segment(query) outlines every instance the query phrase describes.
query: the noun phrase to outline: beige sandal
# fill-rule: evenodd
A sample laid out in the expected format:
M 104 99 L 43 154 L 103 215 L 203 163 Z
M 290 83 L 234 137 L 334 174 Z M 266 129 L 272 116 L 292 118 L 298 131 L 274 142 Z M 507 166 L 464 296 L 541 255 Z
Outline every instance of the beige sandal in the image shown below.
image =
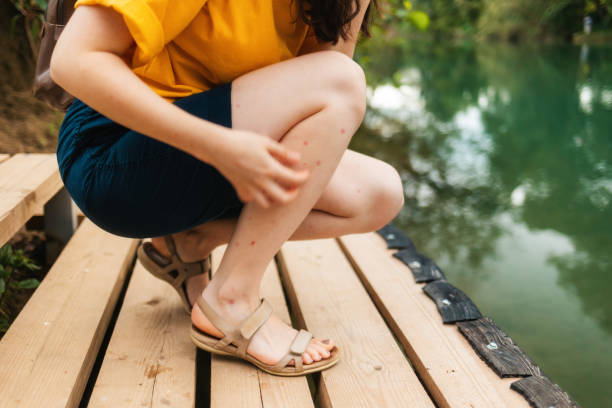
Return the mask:
M 142 242 L 137 251 L 137 257 L 145 268 L 154 276 L 167 282 L 176 290 L 180 297 L 187 313 L 191 313 L 192 306 L 189 302 L 187 293 L 186 280 L 194 276 L 205 273 L 211 278 L 211 270 L 209 257 L 199 261 L 187 263 L 181 260 L 176 251 L 176 247 L 174 241 L 170 235 L 164 236 L 167 248 L 171 255 L 171 259 L 169 260 L 158 252 L 153 246 L 151 242 Z
M 223 333 L 224 337 L 220 339 L 204 332 L 192 324 L 190 335 L 192 342 L 198 347 L 210 353 L 240 358 L 249 362 L 268 373 L 281 376 L 298 376 L 320 371 L 328 368 L 339 362 L 339 349 L 335 346 L 330 353 L 330 357 L 303 366 L 302 354 L 307 348 L 312 337 L 311 333 L 305 330 L 300 330 L 294 339 L 285 355 L 275 365 L 268 365 L 246 353 L 252 337 L 257 331 L 271 316 L 272 308 L 264 298 L 258 307 L 242 324 L 239 328 L 233 327 L 206 303 L 200 295 L 196 302 L 204 314 L 217 329 Z M 293 360 L 294 366 L 288 365 Z

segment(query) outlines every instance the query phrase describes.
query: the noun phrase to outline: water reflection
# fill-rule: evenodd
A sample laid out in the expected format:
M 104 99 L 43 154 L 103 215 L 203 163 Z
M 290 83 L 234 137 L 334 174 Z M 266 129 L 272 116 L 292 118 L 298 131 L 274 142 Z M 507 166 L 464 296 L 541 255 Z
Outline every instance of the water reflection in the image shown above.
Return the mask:
M 413 237 L 421 249 L 452 270 L 448 278 L 472 296 L 487 298 L 481 291 L 494 289 L 486 282 L 501 282 L 503 266 L 516 265 L 521 254 L 509 249 L 513 240 L 533 241 L 533 247 L 541 247 L 538 260 L 524 268 L 551 268 L 550 280 L 540 283 L 551 287 L 549 291 L 540 288 L 544 301 L 556 304 L 558 310 L 570 309 L 577 298 L 582 317 L 592 319 L 606 334 L 583 333 L 587 329 L 579 324 L 552 319 L 559 325 L 569 325 L 581 333 L 569 331 L 572 336 L 582 335 L 591 340 L 576 345 L 574 364 L 590 361 L 584 354 L 612 341 L 612 279 L 609 273 L 612 268 L 612 60 L 612 48 L 591 48 L 582 62 L 580 48 L 567 46 L 538 49 L 516 48 L 508 46 L 419 47 L 400 40 L 382 44 L 375 41 L 360 47 L 358 56 L 365 67 L 370 86 L 368 114 L 360 131 L 353 141 L 352 148 L 373 154 L 393 164 L 402 174 L 406 191 L 406 206 L 396 221 Z M 611 394 L 589 392 L 587 383 L 579 380 L 548 351 L 542 351 L 535 358 L 553 378 L 566 387 L 583 405 L 600 406 Z M 525 335 L 520 343 L 531 354 L 538 353 L 544 340 Z M 539 315 L 529 302 L 537 302 L 538 293 L 531 298 L 525 295 L 521 306 L 532 309 L 532 320 L 548 319 L 547 315 Z M 540 270 L 531 270 L 517 286 L 534 284 Z M 514 301 L 497 299 L 491 302 L 491 311 L 495 304 Z M 558 304 L 556 298 L 566 297 L 566 304 Z M 525 322 L 516 326 L 518 331 L 525 328 Z M 554 292 L 560 286 L 566 295 Z M 609 365 L 612 361 L 609 357 L 602 360 Z M 518 272 L 515 280 L 523 279 Z M 521 298 L 518 290 L 513 296 Z

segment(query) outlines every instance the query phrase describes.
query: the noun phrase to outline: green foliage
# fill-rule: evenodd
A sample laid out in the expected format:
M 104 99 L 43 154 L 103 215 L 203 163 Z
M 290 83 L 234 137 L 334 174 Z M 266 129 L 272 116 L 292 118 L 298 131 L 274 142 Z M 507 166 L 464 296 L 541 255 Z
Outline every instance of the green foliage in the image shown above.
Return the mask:
M 11 35 L 14 35 L 18 20 L 23 19 L 23 25 L 32 53 L 36 58 L 38 51 L 38 47 L 39 39 L 44 20 L 44 15 L 48 2 L 47 0 L 10 0 L 13 5 L 19 13 L 11 18 L 9 31 Z
M 11 296 L 15 293 L 21 290 L 26 290 L 35 289 L 40 283 L 36 278 L 19 279 L 18 276 L 23 276 L 23 272 L 39 270 L 41 267 L 35 264 L 33 260 L 24 255 L 22 250 L 14 250 L 9 244 L 5 244 L 0 250 L 0 332 L 5 332 L 10 324 L 9 317 L 9 313 L 3 309 L 4 300 L 7 296 Z
M 384 19 L 379 25 L 387 32 L 403 32 L 406 27 L 422 30 L 426 27 L 428 36 L 438 38 L 465 38 L 515 40 L 548 39 L 570 39 L 574 33 L 582 31 L 584 17 L 588 15 L 593 18 L 593 31 L 612 30 L 612 0 L 426 0 L 414 0 L 410 1 L 392 0 L 385 7 L 393 17 Z
M 407 0 L 399 1 L 385 3 L 384 10 L 386 13 L 383 14 L 382 18 L 377 20 L 377 25 L 383 29 L 392 28 L 416 28 L 421 31 L 425 31 L 429 27 L 430 21 L 429 16 L 424 12 L 420 10 L 414 10 L 412 1 Z

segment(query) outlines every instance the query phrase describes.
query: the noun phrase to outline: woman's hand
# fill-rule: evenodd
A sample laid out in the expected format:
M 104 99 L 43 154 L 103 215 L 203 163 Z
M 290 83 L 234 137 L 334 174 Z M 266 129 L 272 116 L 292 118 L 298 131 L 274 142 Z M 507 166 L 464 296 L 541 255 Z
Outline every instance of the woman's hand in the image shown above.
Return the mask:
M 245 202 L 254 201 L 266 209 L 273 203 L 284 204 L 290 202 L 297 196 L 300 186 L 308 179 L 309 173 L 308 169 L 298 170 L 294 169 L 300 158 L 300 154 L 290 150 L 281 144 L 269 138 L 253 132 L 232 129 L 225 134 L 215 150 L 211 163 L 215 167 L 229 180 L 236 190 L 240 199 Z

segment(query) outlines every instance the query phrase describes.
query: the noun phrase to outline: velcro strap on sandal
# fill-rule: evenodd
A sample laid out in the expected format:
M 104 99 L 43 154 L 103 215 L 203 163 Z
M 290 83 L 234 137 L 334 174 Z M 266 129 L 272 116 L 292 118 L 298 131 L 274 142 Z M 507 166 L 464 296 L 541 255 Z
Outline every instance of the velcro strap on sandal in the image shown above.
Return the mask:
M 241 335 L 246 339 L 250 339 L 253 335 L 268 319 L 272 312 L 272 308 L 270 304 L 264 299 L 262 299 L 261 303 L 255 311 L 245 320 L 240 329 Z
M 290 351 L 295 354 L 300 355 L 305 351 L 309 344 L 313 336 L 311 332 L 301 329 L 296 336 L 291 344 Z

